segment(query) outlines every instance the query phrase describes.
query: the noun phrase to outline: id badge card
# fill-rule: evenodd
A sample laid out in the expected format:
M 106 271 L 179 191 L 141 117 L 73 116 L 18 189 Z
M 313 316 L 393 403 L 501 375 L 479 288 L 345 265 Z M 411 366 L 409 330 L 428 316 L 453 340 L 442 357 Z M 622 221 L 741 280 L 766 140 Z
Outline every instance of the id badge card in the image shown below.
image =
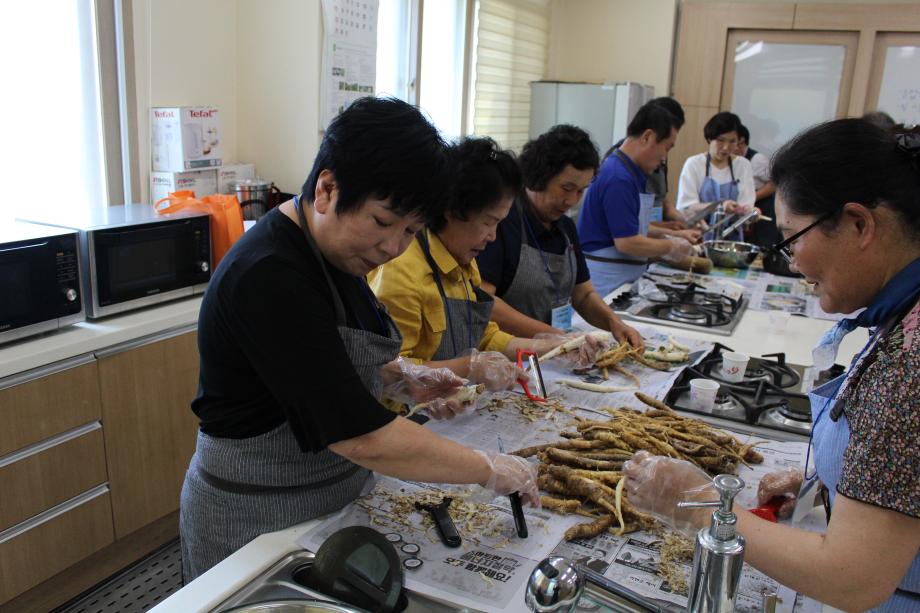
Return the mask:
M 568 332 L 572 331 L 573 308 L 571 302 L 566 302 L 565 304 L 552 309 L 551 314 L 551 325 L 555 328 Z

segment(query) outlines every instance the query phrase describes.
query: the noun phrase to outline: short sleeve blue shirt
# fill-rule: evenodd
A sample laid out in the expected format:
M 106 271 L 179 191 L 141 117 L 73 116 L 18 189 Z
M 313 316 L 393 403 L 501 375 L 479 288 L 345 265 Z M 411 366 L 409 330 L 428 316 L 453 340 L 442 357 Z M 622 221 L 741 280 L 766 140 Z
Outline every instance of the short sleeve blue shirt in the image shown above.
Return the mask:
M 646 176 L 632 160 L 625 156 L 625 160 L 612 153 L 604 162 L 586 194 L 578 220 L 578 233 L 583 251 L 590 253 L 613 245 L 614 239 L 635 236 L 639 233 L 640 194 L 646 190 Z

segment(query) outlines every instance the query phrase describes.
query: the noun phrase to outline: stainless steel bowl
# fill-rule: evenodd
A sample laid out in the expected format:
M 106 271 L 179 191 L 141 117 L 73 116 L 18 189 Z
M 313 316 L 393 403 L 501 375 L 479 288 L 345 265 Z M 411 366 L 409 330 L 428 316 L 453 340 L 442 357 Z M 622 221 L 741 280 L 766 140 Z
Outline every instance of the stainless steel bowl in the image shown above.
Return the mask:
M 752 244 L 742 242 L 730 241 L 705 241 L 704 246 L 706 257 L 712 260 L 713 264 L 718 267 L 733 268 L 748 268 L 759 253 L 759 248 Z
M 329 602 L 306 599 L 288 599 L 284 600 L 268 601 L 249 604 L 227 610 L 226 613 L 364 613 L 365 610 Z

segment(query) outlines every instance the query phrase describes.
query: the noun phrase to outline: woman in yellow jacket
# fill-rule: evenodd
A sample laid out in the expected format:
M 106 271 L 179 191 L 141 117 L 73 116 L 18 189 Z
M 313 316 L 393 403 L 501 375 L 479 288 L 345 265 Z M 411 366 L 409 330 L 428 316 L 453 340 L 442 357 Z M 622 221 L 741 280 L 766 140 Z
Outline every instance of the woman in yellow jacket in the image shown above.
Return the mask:
M 503 332 L 490 320 L 494 298 L 480 288 L 481 278 L 475 259 L 495 237 L 498 224 L 506 217 L 521 186 L 521 175 L 513 155 L 500 149 L 490 138 L 466 138 L 452 149 L 452 182 L 446 199 L 444 214 L 416 236 L 405 253 L 375 270 L 369 278 L 370 286 L 396 322 L 403 336 L 401 355 L 428 366 L 446 367 L 472 382 L 483 383 L 492 391 L 513 387 L 521 374 L 512 361 L 518 349 L 529 349 L 541 354 L 563 341 L 562 337 L 551 339 L 522 339 Z

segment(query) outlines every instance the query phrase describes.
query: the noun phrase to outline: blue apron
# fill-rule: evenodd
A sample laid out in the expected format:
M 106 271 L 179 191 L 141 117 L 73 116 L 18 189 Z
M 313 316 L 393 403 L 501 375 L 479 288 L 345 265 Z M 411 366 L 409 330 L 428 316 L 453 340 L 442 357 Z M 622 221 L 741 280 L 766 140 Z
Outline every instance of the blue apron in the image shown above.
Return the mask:
M 844 455 L 850 439 L 850 430 L 845 413 L 841 413 L 840 417 L 835 422 L 830 414 L 847 379 L 854 370 L 863 354 L 873 346 L 876 337 L 874 336 L 852 362 L 849 371 L 814 389 L 809 395 L 813 425 L 812 442 L 814 453 L 814 460 L 817 476 L 827 487 L 832 505 L 835 498 L 843 467 Z M 879 606 L 872 610 L 886 613 L 915 612 L 920 610 L 920 554 L 914 560 L 892 597 Z
M 738 180 L 735 178 L 731 158 L 728 165 L 731 176 L 730 182 L 720 184 L 715 179 L 710 176 L 710 170 L 711 156 L 707 153 L 706 160 L 705 176 L 698 193 L 698 198 L 701 203 L 712 202 L 719 200 L 737 200 L 739 195 Z M 743 239 L 743 230 L 739 228 L 724 240 L 734 240 L 739 241 Z M 720 238 L 713 233 L 708 233 L 704 236 L 706 240 L 720 240 Z M 714 214 L 710 218 L 710 226 L 714 221 Z
M 637 280 L 645 273 L 647 265 L 647 259 L 634 257 L 617 250 L 614 244 L 596 251 L 584 253 L 592 284 L 602 298 L 625 283 L 631 283 Z M 655 201 L 655 195 L 646 193 L 639 193 L 640 204 L 638 216 L 638 230 L 637 235 L 644 236 L 648 235 L 649 228 L 652 217 Z M 635 169 L 618 148 L 614 153 L 633 175 L 638 178 Z

